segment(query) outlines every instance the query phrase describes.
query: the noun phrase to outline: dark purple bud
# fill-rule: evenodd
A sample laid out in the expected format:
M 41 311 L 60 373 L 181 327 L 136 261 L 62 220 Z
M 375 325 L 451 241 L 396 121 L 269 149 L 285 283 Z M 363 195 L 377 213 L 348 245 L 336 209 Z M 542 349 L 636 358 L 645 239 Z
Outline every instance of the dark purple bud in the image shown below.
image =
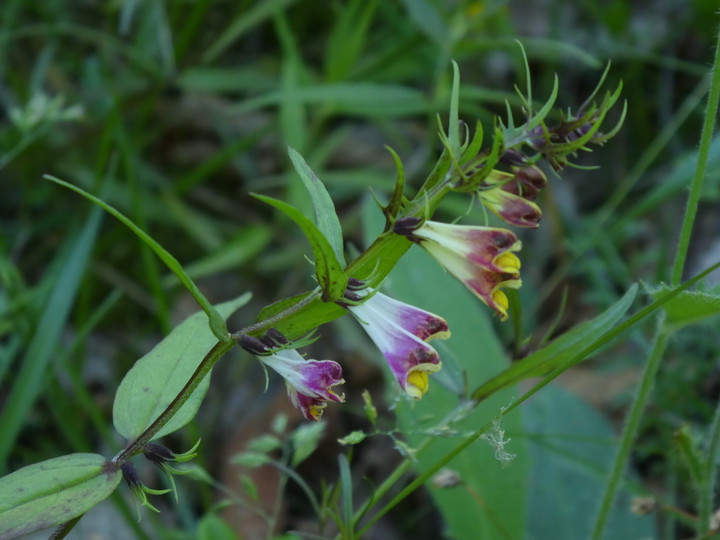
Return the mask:
M 262 356 L 270 354 L 267 346 L 260 340 L 252 336 L 245 334 L 243 334 L 238 342 L 239 345 L 251 354 L 258 356 Z
M 411 237 L 413 232 L 419 228 L 423 221 L 421 218 L 409 216 L 398 219 L 394 224 L 393 232 L 397 234 L 402 236 Z
M 500 162 L 504 164 L 512 167 L 525 165 L 527 162 L 525 155 L 518 151 L 513 149 L 508 149 L 503 155 L 500 159 Z
M 137 470 L 132 463 L 128 461 L 121 465 L 121 470 L 123 477 L 125 481 L 131 489 L 138 488 L 141 484 Z
M 170 450 L 162 445 L 154 443 L 148 443 L 143 449 L 143 453 L 145 457 L 159 467 L 164 463 L 169 462 L 176 462 L 175 454 Z
M 589 132 L 592 127 L 590 123 L 586 123 L 575 129 L 571 131 L 565 135 L 565 139 L 569 142 L 573 142 L 577 140 Z
M 266 331 L 265 335 L 260 340 L 270 348 L 274 348 L 276 347 L 285 345 L 289 343 L 286 337 L 279 331 L 275 328 L 271 328 Z
M 519 169 L 515 171 L 515 178 L 524 185 L 533 187 L 537 190 L 545 188 L 548 182 L 548 181 L 544 173 L 536 166 L 527 166 Z
M 361 290 L 367 287 L 364 282 L 365 281 L 359 280 L 360 279 L 350 277 L 348 280 L 347 289 L 353 291 Z

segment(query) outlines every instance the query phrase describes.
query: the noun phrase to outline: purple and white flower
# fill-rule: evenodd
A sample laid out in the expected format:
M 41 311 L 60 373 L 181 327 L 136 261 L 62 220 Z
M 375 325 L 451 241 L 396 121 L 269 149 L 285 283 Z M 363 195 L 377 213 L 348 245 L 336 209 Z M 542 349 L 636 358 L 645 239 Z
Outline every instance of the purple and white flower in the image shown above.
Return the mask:
M 502 287 L 517 288 L 521 287 L 520 272 L 521 261 L 513 252 L 521 249 L 521 243 L 515 234 L 506 229 L 475 226 L 466 226 L 446 224 L 427 220 L 421 224 L 415 217 L 397 221 L 395 228 L 395 232 L 406 236 L 426 249 L 441 265 L 462 282 L 479 298 L 496 312 L 502 320 L 506 320 L 509 302 Z
M 328 401 L 339 402 L 345 401 L 344 394 L 336 394 L 332 387 L 345 382 L 342 376 L 342 368 L 337 362 L 330 360 L 306 360 L 294 349 L 283 347 L 288 343 L 278 331 L 268 333 L 262 341 L 251 336 L 243 335 L 240 340 L 240 345 L 260 360 L 263 364 L 277 372 L 285 379 L 288 395 L 291 402 L 303 415 L 306 419 L 316 421 L 320 419 Z
M 441 362 L 437 351 L 426 342 L 434 338 L 446 339 L 451 336 L 446 321 L 436 315 L 413 306 L 395 300 L 379 292 L 375 292 L 368 288 L 361 288 L 358 281 L 351 279 L 349 289 L 345 297 L 353 303 L 342 303 L 343 307 L 349 310 L 361 324 L 371 339 L 384 355 L 393 374 L 404 391 L 413 398 L 420 398 L 427 392 L 429 385 L 428 375 L 441 369 Z

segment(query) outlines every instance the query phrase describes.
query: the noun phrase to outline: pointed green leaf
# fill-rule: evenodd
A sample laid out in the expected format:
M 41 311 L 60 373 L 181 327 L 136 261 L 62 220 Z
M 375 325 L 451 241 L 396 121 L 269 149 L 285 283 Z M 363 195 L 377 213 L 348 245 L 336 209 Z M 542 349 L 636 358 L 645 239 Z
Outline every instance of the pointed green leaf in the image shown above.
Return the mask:
M 292 148 L 288 148 L 288 153 L 295 170 L 301 178 L 311 198 L 316 215 L 316 224 L 331 246 L 337 260 L 343 268 L 346 265 L 343 252 L 343 242 L 342 229 L 332 200 L 324 185 L 299 153 Z
M 638 288 L 634 284 L 619 301 L 597 317 L 580 325 L 556 339 L 544 348 L 513 364 L 506 370 L 479 386 L 472 394 L 472 399 L 480 401 L 500 389 L 518 382 L 527 378 L 546 375 L 573 360 L 579 351 L 588 346 L 600 336 L 606 333 L 617 324 L 630 307 L 635 297 Z
M 150 247 L 163 262 L 179 279 L 200 305 L 208 317 L 211 330 L 219 340 L 226 341 L 230 338 L 223 318 L 213 307 L 194 282 L 185 271 L 180 263 L 156 241 L 127 217 L 115 208 L 77 186 L 50 175 L 45 175 L 44 178 L 70 189 L 81 195 L 104 209 L 124 224 L 146 244 Z
M 347 277 L 336 257 L 332 247 L 327 239 L 313 222 L 292 206 L 280 200 L 254 193 L 253 196 L 280 210 L 293 220 L 302 230 L 309 241 L 315 257 L 315 267 L 317 280 L 323 292 L 322 296 L 323 302 L 331 302 L 342 298 L 347 284 Z
M 683 291 L 665 304 L 664 307 L 667 315 L 666 324 L 669 329 L 676 330 L 684 326 L 701 321 L 709 317 L 720 314 L 720 295 L 707 292 L 693 291 Z M 672 289 L 664 285 L 652 293 L 653 297 L 657 299 L 664 293 L 668 292 Z
M 147 354 L 138 360 L 122 381 L 117 391 L 113 407 L 113 421 L 117 431 L 131 441 L 138 437 L 168 406 L 191 377 L 200 362 L 217 342 L 217 338 L 210 332 L 204 312 L 199 312 L 187 318 Z M 205 377 L 187 401 L 174 416 L 152 439 L 157 439 L 182 427 L 192 420 L 200 406 L 209 385 L 209 377 Z M 224 320 L 249 300 L 251 294 L 247 293 L 234 300 L 219 305 L 216 310 Z
M 291 440 L 293 444 L 293 453 L 291 464 L 294 468 L 301 463 L 317 449 L 324 434 L 326 426 L 324 422 L 302 424 L 291 434 Z
M 394 150 L 387 145 L 386 148 L 392 155 L 397 170 L 395 183 L 393 192 L 387 205 L 383 209 L 386 219 L 391 219 L 396 218 L 401 208 L 404 196 L 405 178 L 405 173 L 403 164 L 400 158 Z
M 95 454 L 71 454 L 28 466 L 12 473 L 0 479 L 0 540 L 6 540 L 60 524 L 79 516 L 109 496 L 115 489 L 123 476 L 119 470 L 111 468 L 103 456 Z
M 448 133 L 449 148 L 455 160 L 460 159 L 461 150 L 460 131 L 460 122 L 458 109 L 459 103 L 460 74 L 458 64 L 454 61 L 452 62 L 453 70 L 453 81 L 451 93 Z

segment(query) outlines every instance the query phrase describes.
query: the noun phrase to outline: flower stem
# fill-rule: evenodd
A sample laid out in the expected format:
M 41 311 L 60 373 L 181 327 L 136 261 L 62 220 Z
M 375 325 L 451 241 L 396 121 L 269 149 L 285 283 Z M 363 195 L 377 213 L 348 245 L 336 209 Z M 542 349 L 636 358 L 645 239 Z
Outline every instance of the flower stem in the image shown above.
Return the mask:
M 113 458 L 112 462 L 115 466 L 119 467 L 142 449 L 165 424 L 169 421 L 189 398 L 200 383 L 208 374 L 216 362 L 226 353 L 237 344 L 233 341 L 219 341 L 206 355 L 200 363 L 191 377 L 182 389 L 165 410 L 128 446 Z
M 703 481 L 699 487 L 699 523 L 698 534 L 701 535 L 708 532 L 710 523 L 710 518 L 713 508 L 715 488 L 716 483 L 715 478 L 715 467 L 717 455 L 720 450 L 720 404 L 717 405 L 710 433 L 710 441 L 703 465 L 705 469 L 702 478 Z
M 653 385 L 656 374 L 666 348 L 669 335 L 662 328 L 665 316 L 661 313 L 658 317 L 658 326 L 650 355 L 645 367 L 638 390 L 632 403 L 614 460 L 610 476 L 606 485 L 601 504 L 595 523 L 592 536 L 592 540 L 600 540 L 614 502 L 621 478 L 624 473 L 627 461 L 634 442 L 643 413 Z
M 718 32 L 718 41 L 715 48 L 715 57 L 711 75 L 711 82 L 700 140 L 696 170 L 691 184 L 676 256 L 674 261 L 672 277 L 672 284 L 676 285 L 680 283 L 686 260 L 693 227 L 696 216 L 710 148 L 718 110 L 718 102 L 720 98 L 720 32 Z

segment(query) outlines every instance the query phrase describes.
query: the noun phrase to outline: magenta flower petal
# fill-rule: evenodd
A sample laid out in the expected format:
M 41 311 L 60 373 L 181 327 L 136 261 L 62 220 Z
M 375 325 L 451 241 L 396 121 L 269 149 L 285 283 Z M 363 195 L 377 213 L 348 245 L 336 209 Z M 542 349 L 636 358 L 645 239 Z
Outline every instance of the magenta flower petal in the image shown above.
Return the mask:
M 521 244 L 514 233 L 506 229 L 455 225 L 427 221 L 408 235 L 417 241 L 445 268 L 463 283 L 479 298 L 496 311 L 502 320 L 507 319 L 508 300 L 501 287 L 519 288 L 521 284 L 520 275 L 520 260 L 513 252 L 521 249 Z
M 317 421 L 322 416 L 323 410 L 329 401 L 340 402 L 344 401 L 344 394 L 337 394 L 332 388 L 345 382 L 342 376 L 342 368 L 338 363 L 330 360 L 305 360 L 295 349 L 287 348 L 273 349 L 261 341 L 250 336 L 243 336 L 240 341 L 240 345 L 254 355 L 265 365 L 275 371 L 285 379 L 289 398 L 293 405 L 298 408 L 306 419 Z M 276 339 L 275 343 L 281 344 Z
M 384 355 L 393 374 L 404 391 L 412 397 L 419 398 L 428 391 L 428 374 L 438 371 L 441 367 L 440 355 L 426 342 L 433 338 L 447 339 L 450 335 L 447 324 L 443 319 L 431 313 L 393 299 L 381 293 L 377 292 L 361 304 L 345 306 L 362 324 L 364 329 Z M 366 289 L 366 295 L 372 292 Z

